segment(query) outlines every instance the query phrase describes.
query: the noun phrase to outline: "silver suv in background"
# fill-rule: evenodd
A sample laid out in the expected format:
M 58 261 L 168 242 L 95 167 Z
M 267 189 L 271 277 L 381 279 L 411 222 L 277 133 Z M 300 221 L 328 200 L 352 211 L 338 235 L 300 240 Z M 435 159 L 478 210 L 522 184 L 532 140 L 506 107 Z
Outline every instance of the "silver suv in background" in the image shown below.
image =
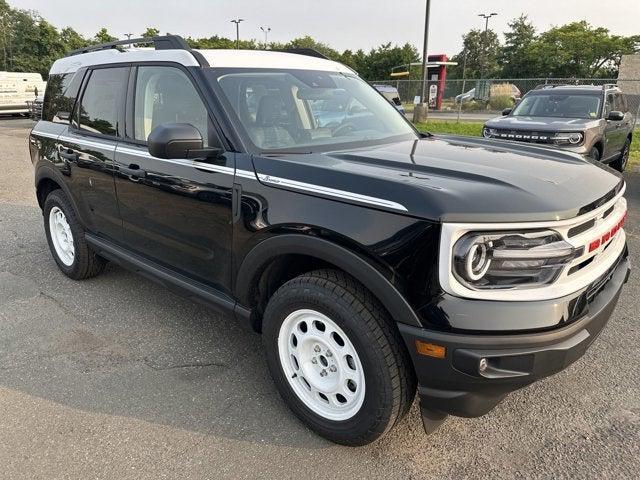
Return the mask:
M 396 109 L 401 113 L 406 113 L 401 101 L 399 93 L 397 88 L 392 86 L 378 84 L 374 84 L 373 87 L 386 98 L 389 102 L 393 104 Z
M 610 84 L 601 86 L 551 85 L 542 85 L 526 94 L 520 103 L 512 109 L 505 109 L 502 116 L 486 122 L 483 131 L 485 137 L 490 138 L 547 145 L 588 156 L 593 159 L 608 163 L 619 171 L 623 171 L 628 161 L 635 120 L 627 105 L 626 98 L 617 86 Z

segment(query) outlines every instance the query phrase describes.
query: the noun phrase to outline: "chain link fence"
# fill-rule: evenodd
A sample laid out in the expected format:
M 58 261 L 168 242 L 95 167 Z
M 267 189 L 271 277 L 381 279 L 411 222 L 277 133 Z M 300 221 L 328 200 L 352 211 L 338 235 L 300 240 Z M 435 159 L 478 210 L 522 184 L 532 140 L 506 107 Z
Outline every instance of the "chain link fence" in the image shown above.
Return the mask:
M 640 80 L 626 80 L 591 78 L 526 78 L 524 79 L 506 79 L 464 80 L 458 79 L 442 81 L 428 81 L 426 90 L 429 97 L 430 114 L 435 118 L 470 120 L 483 120 L 498 115 L 505 108 L 513 106 L 515 101 L 540 85 L 596 85 L 615 84 L 625 93 L 629 110 L 640 120 Z M 382 85 L 394 87 L 398 90 L 400 100 L 408 114 L 413 111 L 414 103 L 422 92 L 422 80 L 383 80 L 370 82 L 374 85 Z

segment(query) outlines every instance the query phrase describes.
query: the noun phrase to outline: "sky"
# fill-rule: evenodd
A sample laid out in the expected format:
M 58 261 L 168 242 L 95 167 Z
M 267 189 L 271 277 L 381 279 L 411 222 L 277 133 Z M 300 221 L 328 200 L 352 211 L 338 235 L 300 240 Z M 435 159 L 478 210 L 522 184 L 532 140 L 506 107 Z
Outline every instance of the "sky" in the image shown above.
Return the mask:
M 241 38 L 263 40 L 259 26 L 271 26 L 270 41 L 285 42 L 293 38 L 308 35 L 337 49 L 366 50 L 388 42 L 403 44 L 408 41 L 421 51 L 426 0 L 150 0 L 7 0 L 12 7 L 36 10 L 46 19 L 59 28 L 70 26 L 84 35 L 91 36 L 104 25 L 115 36 L 123 38 L 125 33 L 141 34 L 147 27 L 158 27 L 162 33 L 169 32 L 185 36 L 202 37 L 217 35 L 235 38 L 235 25 L 229 21 L 236 18 L 244 19 L 240 26 Z M 432 0 L 429 40 L 429 54 L 444 53 L 450 56 L 461 50 L 461 35 L 472 28 L 484 28 L 484 21 L 477 14 L 495 12 L 500 14 L 490 20 L 490 27 L 500 34 L 506 30 L 508 22 L 522 14 L 526 14 L 538 30 L 544 31 L 552 26 L 585 19 L 593 25 L 605 27 L 620 35 L 640 34 L 640 0 L 485 0 Z

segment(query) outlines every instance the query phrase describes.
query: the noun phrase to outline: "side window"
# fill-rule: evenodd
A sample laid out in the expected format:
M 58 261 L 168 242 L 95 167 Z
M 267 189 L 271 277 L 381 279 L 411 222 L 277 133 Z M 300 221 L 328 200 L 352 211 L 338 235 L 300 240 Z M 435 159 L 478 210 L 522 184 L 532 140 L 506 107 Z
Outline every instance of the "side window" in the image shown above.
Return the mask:
M 612 94 L 607 94 L 604 112 L 604 117 L 606 118 L 608 117 L 610 112 L 614 109 L 614 95 Z
M 50 121 L 57 123 L 68 123 L 77 96 L 84 76 L 84 69 L 74 73 L 51 75 L 48 80 L 45 95 L 43 107 L 43 120 Z
M 80 103 L 79 112 L 79 128 L 85 131 L 107 135 L 117 135 L 119 114 L 123 104 L 123 95 L 128 77 L 128 67 L 97 69 L 92 71 Z
M 149 66 L 150 67 L 140 66 L 138 70 L 135 88 L 134 117 L 134 136 L 136 140 L 146 141 L 150 133 L 156 126 L 167 123 L 189 123 L 195 127 L 201 132 L 204 142 L 204 146 L 208 146 L 208 128 L 209 124 L 207 110 L 191 81 L 184 72 L 177 68 L 171 67 Z
M 614 104 L 614 110 L 619 111 L 625 113 L 627 112 L 627 107 L 626 100 L 624 95 L 618 93 L 618 94 L 615 95 Z

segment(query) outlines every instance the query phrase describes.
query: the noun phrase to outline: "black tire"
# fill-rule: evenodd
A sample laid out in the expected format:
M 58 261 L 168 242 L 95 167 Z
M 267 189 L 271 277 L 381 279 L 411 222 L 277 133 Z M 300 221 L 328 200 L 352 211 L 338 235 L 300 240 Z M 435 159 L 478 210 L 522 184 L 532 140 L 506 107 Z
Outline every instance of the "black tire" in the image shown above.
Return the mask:
M 91 250 L 85 239 L 84 229 L 77 219 L 75 211 L 67 197 L 62 190 L 58 189 L 53 191 L 46 197 L 43 210 L 45 230 L 48 244 L 53 257 L 61 271 L 67 276 L 75 280 L 81 280 L 90 278 L 96 276 L 102 272 L 106 265 L 107 261 Z M 66 265 L 59 256 L 53 244 L 49 219 L 51 210 L 55 207 L 59 208 L 64 214 L 71 231 L 75 251 L 72 265 Z
M 295 414 L 308 426 L 320 435 L 336 443 L 352 446 L 365 445 L 379 438 L 393 427 L 409 410 L 416 392 L 416 380 L 410 358 L 399 332 L 386 311 L 364 286 L 346 274 L 333 270 L 317 270 L 292 279 L 277 290 L 268 303 L 263 319 L 263 340 L 269 369 L 281 396 Z M 302 401 L 291 387 L 280 362 L 278 340 L 281 325 L 289 314 L 299 309 L 311 309 L 326 315 L 341 328 L 355 348 L 362 364 L 366 386 L 362 405 L 352 417 L 341 421 L 330 420 L 316 413 Z
M 631 143 L 631 139 L 627 138 L 623 148 L 620 154 L 619 158 L 612 162 L 611 163 L 611 167 L 618 171 L 622 173 L 625 169 L 629 159 Z
M 591 149 L 589 152 L 588 157 L 596 161 L 599 161 L 600 159 L 600 153 L 599 149 L 595 146 L 591 148 Z

